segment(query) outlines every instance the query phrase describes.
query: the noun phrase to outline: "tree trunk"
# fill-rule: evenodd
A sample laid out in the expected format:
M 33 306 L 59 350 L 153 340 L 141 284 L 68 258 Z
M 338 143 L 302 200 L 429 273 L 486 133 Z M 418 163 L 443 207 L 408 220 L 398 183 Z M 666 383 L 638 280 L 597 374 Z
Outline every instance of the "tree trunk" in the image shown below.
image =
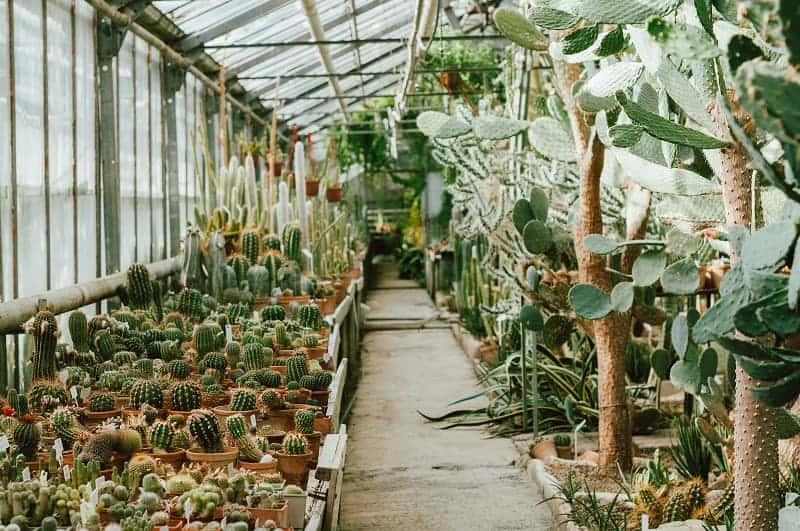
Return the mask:
M 613 312 L 606 317 L 592 322 L 598 361 L 599 437 L 600 471 L 610 475 L 617 473 L 619 466 L 624 472 L 632 468 L 632 440 L 626 386 L 625 357 L 630 327 L 630 313 Z M 575 142 L 580 180 L 579 214 L 573 235 L 581 281 L 593 284 L 610 294 L 612 281 L 603 256 L 588 252 L 583 247 L 583 239 L 590 234 L 603 234 L 600 194 L 601 186 L 600 179 L 603 167 L 605 148 L 590 128 L 572 96 L 572 86 L 580 74 L 580 66 L 560 64 L 555 67 L 558 77 L 559 91 L 570 119 L 573 138 Z
M 735 518 L 736 529 L 752 531 L 775 531 L 778 527 L 779 496 L 778 491 L 778 444 L 776 428 L 776 409 L 760 403 L 749 389 L 760 384 L 737 366 L 736 379 L 734 421 L 734 458 Z M 710 105 L 715 126 L 714 134 L 731 142 L 730 147 L 721 150 L 723 196 L 728 224 L 737 224 L 750 228 L 752 219 L 751 170 L 747 165 L 748 157 L 743 147 L 732 139 L 719 102 L 715 102 Z M 747 129 L 752 127 L 752 120 L 738 109 L 738 104 L 732 94 L 728 94 L 737 120 Z

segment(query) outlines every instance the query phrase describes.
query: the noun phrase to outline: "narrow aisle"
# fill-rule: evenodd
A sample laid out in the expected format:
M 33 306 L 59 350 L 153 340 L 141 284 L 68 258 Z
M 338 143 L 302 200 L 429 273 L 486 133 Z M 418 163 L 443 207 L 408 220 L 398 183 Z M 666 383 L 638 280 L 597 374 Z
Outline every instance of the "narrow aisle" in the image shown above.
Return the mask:
M 437 412 L 443 410 L 448 402 L 477 390 L 478 385 L 468 362 L 448 329 L 370 331 L 364 339 L 362 376 L 348 428 L 349 438 L 340 521 L 342 531 L 420 529 L 460 531 L 470 529 L 505 530 L 551 530 L 549 513 L 544 506 L 536 507 L 540 499 L 523 471 L 513 465 L 518 455 L 509 439 L 485 439 L 485 433 L 477 429 L 441 430 L 427 423 L 416 413 L 417 409 Z M 371 317 L 416 320 L 428 320 L 436 311 L 423 289 L 410 286 L 399 290 L 396 279 L 390 289 L 376 289 L 370 292 L 367 303 L 373 310 Z

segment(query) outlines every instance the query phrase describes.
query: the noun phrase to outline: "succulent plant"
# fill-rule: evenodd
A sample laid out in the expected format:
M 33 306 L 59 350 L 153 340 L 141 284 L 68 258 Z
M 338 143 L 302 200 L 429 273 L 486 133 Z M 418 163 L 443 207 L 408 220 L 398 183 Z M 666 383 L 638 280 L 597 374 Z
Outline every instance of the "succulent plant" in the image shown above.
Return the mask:
M 308 368 L 307 359 L 302 355 L 294 355 L 287 360 L 287 367 L 286 372 L 288 381 L 299 382 L 302 377 L 308 374 Z
M 163 395 L 161 387 L 155 381 L 146 379 L 139 379 L 132 386 L 130 392 L 130 405 L 132 409 L 140 409 L 144 404 L 148 404 L 154 407 L 159 408 L 163 407 Z
M 230 403 L 230 410 L 235 411 L 248 411 L 256 409 L 256 395 L 252 391 L 245 389 L 237 389 L 232 392 Z
M 57 322 L 54 314 L 47 310 L 40 310 L 25 326 L 26 333 L 33 336 L 33 351 L 31 355 L 32 363 L 32 376 L 34 380 L 50 380 L 55 378 L 57 365 L 56 356 L 56 348 L 59 334 Z
M 81 310 L 70 312 L 68 320 L 68 328 L 70 332 L 70 336 L 72 340 L 73 346 L 77 352 L 84 353 L 89 351 L 89 338 L 88 321 L 86 315 Z
M 301 455 L 307 453 L 308 449 L 308 441 L 302 434 L 290 432 L 286 434 L 282 442 L 283 451 L 287 454 L 292 455 Z
M 312 303 L 301 306 L 297 313 L 297 318 L 301 327 L 317 330 L 324 327 L 325 323 L 320 310 L 316 304 Z
M 31 461 L 35 459 L 41 437 L 41 428 L 38 422 L 30 415 L 23 415 L 20 420 L 13 433 L 13 442 L 25 456 L 27 460 Z
M 116 409 L 116 403 L 113 396 L 111 394 L 100 392 L 96 392 L 91 395 L 89 402 L 89 410 L 93 412 L 104 412 Z
M 316 334 L 305 334 L 302 339 L 302 346 L 306 348 L 316 348 L 320 346 L 321 340 L 320 336 Z
M 229 416 L 226 420 L 226 424 L 227 430 L 230 434 L 239 450 L 239 458 L 248 462 L 259 462 L 264 455 L 252 438 L 249 436 L 244 417 L 240 414 L 236 414 Z
M 182 379 L 187 378 L 191 374 L 191 370 L 189 366 L 185 360 L 179 359 L 173 359 L 166 364 L 166 370 L 171 378 Z
M 261 246 L 261 239 L 257 230 L 249 230 L 242 232 L 241 241 L 242 252 L 252 265 L 257 263 L 260 254 Z
M 152 301 L 153 296 L 150 275 L 146 267 L 140 263 L 134 263 L 127 269 L 127 277 L 126 288 L 129 304 L 132 309 L 148 309 Z
M 224 355 L 218 352 L 208 352 L 202 359 L 199 365 L 200 370 L 204 372 L 208 369 L 213 369 L 223 374 L 227 368 L 228 362 Z
M 260 343 L 248 343 L 243 346 L 242 360 L 245 370 L 255 370 L 269 367 L 271 357 L 267 355 L 267 351 Z
M 190 382 L 181 382 L 176 384 L 172 388 L 171 393 L 172 409 L 179 411 L 191 411 L 200 407 L 202 402 L 201 389 L 197 384 Z
M 669 498 L 664 508 L 664 522 L 670 522 L 687 520 L 690 516 L 691 510 L 683 492 L 679 491 L 675 491 Z
M 270 390 L 264 391 L 261 395 L 261 403 L 268 408 L 272 410 L 276 410 L 283 409 L 284 406 L 280 394 L 271 389 Z
M 294 422 L 296 431 L 302 434 L 310 434 L 314 432 L 313 425 L 316 414 L 313 411 L 305 409 L 298 409 L 295 413 Z
M 270 250 L 275 251 L 281 251 L 281 241 L 280 237 L 275 234 L 266 234 L 263 238 L 263 247 Z
M 261 319 L 264 321 L 280 321 L 284 320 L 286 316 L 286 312 L 282 305 L 269 305 L 263 308 L 261 312 Z
M 34 385 L 28 394 L 30 407 L 34 410 L 40 412 L 52 411 L 59 406 L 67 405 L 69 400 L 65 388 L 60 384 L 40 382 Z
M 88 430 L 78 422 L 77 418 L 71 410 L 65 407 L 59 407 L 53 411 L 50 417 L 50 423 L 55 433 L 63 442 L 65 448 L 71 447 L 73 441 L 80 439 L 88 435 Z
M 170 452 L 174 448 L 173 443 L 173 439 L 175 435 L 175 430 L 170 422 L 166 421 L 156 421 L 151 427 L 149 433 L 149 442 L 154 449 L 160 450 L 166 452 Z
M 209 453 L 218 453 L 223 451 L 223 446 L 219 423 L 213 412 L 207 409 L 197 409 L 192 412 L 188 419 L 188 428 L 191 435 L 197 442 L 204 452 Z
M 277 284 L 280 289 L 284 291 L 288 291 L 298 297 L 301 293 L 301 271 L 297 262 L 287 260 L 286 262 L 282 263 L 277 273 Z
M 299 263 L 300 257 L 300 252 L 301 232 L 299 226 L 292 223 L 284 226 L 282 236 L 283 252 L 288 261 Z
M 193 336 L 194 346 L 199 356 L 203 356 L 208 353 L 216 350 L 216 340 L 214 330 L 209 326 L 205 324 L 200 324 L 195 326 Z
M 275 342 L 281 347 L 288 347 L 291 343 L 287 329 L 286 325 L 282 323 L 276 323 L 274 330 L 275 338 Z
M 327 390 L 329 387 L 333 380 L 333 375 L 330 371 L 317 370 L 310 373 L 313 379 L 313 383 L 311 389 L 316 390 Z
M 272 388 L 277 388 L 281 386 L 282 382 L 282 376 L 278 371 L 266 371 L 264 376 L 261 382 L 265 387 Z
M 182 314 L 193 319 L 201 318 L 204 312 L 202 298 L 202 293 L 196 289 L 192 288 L 184 288 L 180 293 L 178 299 L 178 311 Z

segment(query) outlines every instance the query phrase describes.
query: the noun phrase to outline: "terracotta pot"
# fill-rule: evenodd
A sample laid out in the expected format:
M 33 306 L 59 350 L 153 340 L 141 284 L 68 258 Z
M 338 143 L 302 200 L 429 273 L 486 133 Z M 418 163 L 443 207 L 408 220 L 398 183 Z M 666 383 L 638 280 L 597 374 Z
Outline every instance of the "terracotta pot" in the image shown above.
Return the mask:
M 209 408 L 213 408 L 218 406 L 227 405 L 230 401 L 230 396 L 226 393 L 210 394 L 212 393 L 202 393 L 202 403 L 203 407 Z
M 228 417 L 240 413 L 248 424 L 251 415 L 256 415 L 258 420 L 258 409 L 239 411 L 230 410 L 228 405 L 224 406 L 218 406 L 213 408 L 213 412 L 217 417 L 221 425 L 224 429 Z
M 259 311 L 261 310 L 270 304 L 270 297 L 258 297 L 254 299 L 253 306 L 253 311 Z
M 250 513 L 254 522 L 260 523 L 262 524 L 268 520 L 273 520 L 278 527 L 288 527 L 288 503 L 284 502 L 282 508 L 278 509 L 252 508 L 247 509 Z
M 313 429 L 320 432 L 324 436 L 331 433 L 331 417 L 315 417 L 313 424 Z
M 130 396 L 128 395 L 122 395 L 114 394 L 114 397 L 117 408 L 126 408 L 130 403 Z
M 288 358 L 294 356 L 296 352 L 294 349 L 280 349 L 278 352 L 278 357 L 281 358 Z
M 227 447 L 223 452 L 211 453 L 204 452 L 200 447 L 194 447 L 186 451 L 186 457 L 188 461 L 205 463 L 217 468 L 224 468 L 230 463 L 235 463 L 238 456 L 238 448 L 232 447 Z
M 91 427 L 96 426 L 101 424 L 108 419 L 122 414 L 122 410 L 119 408 L 117 408 L 112 410 L 100 412 L 93 412 L 88 410 L 85 412 L 86 418 L 86 426 Z
M 343 198 L 343 187 L 327 187 L 326 190 L 326 197 L 327 201 L 333 203 L 337 202 L 341 202 Z
M 184 417 L 184 419 L 188 419 L 188 418 L 191 413 L 191 411 L 187 411 L 171 410 L 172 409 L 168 410 L 170 416 L 173 415 L 180 415 Z
M 708 288 L 718 291 L 725 274 L 731 267 L 729 263 L 724 263 L 722 264 L 713 264 L 707 268 L 708 282 Z
M 182 529 L 184 524 L 184 520 L 179 518 L 170 518 L 168 523 L 166 527 L 167 527 L 168 531 L 178 531 Z M 153 526 L 151 531 L 161 531 L 165 526 Z
M 479 351 L 481 360 L 490 365 L 496 365 L 498 362 L 499 347 L 497 344 L 489 343 L 490 344 L 485 344 L 479 348 Z
M 333 283 L 333 285 L 335 296 L 336 306 L 346 297 L 346 288 L 343 282 L 338 280 Z
M 574 450 L 572 445 L 559 446 L 556 447 L 557 456 L 561 459 L 570 460 L 574 459 Z
M 289 306 L 292 302 L 296 302 L 301 305 L 310 304 L 310 297 L 307 295 L 293 296 L 289 296 L 283 295 L 278 298 L 278 304 L 284 307 L 287 311 Z
M 320 180 L 305 180 L 305 191 L 307 196 L 312 197 L 316 197 L 319 192 L 319 188 Z
M 238 461 L 239 468 L 250 471 L 266 473 L 276 472 L 278 468 L 277 465 L 277 460 L 271 460 L 273 461 L 262 463 L 258 463 L 248 462 L 241 460 Z
M 124 420 L 128 420 L 129 418 L 136 417 L 141 414 L 141 410 L 139 409 L 135 409 L 123 408 L 122 411 Z
M 309 464 L 312 458 L 312 453 L 309 451 L 304 454 L 287 454 L 282 452 L 278 452 L 278 469 L 288 483 L 298 485 L 306 485 L 308 479 L 309 469 Z
M 75 459 L 74 452 L 71 450 L 65 450 L 62 454 L 62 463 L 68 465 L 72 466 L 74 463 L 74 457 Z
M 322 359 L 327 351 L 327 347 L 320 346 L 320 347 L 307 348 L 305 349 L 307 353 L 309 359 Z
M 532 447 L 530 451 L 530 455 L 535 458 L 543 460 L 548 458 L 557 457 L 557 452 L 556 447 L 552 439 L 543 439 Z
M 330 296 L 324 297 L 319 299 L 315 299 L 316 304 L 319 306 L 320 310 L 323 315 L 329 315 L 334 313 L 336 309 L 337 304 L 336 303 L 335 294 Z
M 320 407 L 327 407 L 329 400 L 330 390 L 311 390 L 311 398 L 315 400 L 319 403 Z
M 269 424 L 276 428 L 285 432 L 292 431 L 294 428 L 294 421 L 295 409 L 284 409 L 286 410 L 272 411 L 267 411 L 264 421 L 264 424 Z
M 285 431 L 281 431 L 281 432 L 268 435 L 266 435 L 267 441 L 271 444 L 277 443 L 278 444 L 282 443 L 283 437 L 284 439 L 286 433 Z
M 170 452 L 157 452 L 152 453 L 152 457 L 159 460 L 163 463 L 172 466 L 176 471 L 179 470 L 185 459 L 186 452 L 182 449 L 178 449 Z
M 309 444 L 308 445 L 309 450 L 312 454 L 312 458 L 311 462 L 315 465 L 318 458 L 321 444 L 322 436 L 323 435 L 319 432 L 316 431 L 310 434 L 304 434 Z

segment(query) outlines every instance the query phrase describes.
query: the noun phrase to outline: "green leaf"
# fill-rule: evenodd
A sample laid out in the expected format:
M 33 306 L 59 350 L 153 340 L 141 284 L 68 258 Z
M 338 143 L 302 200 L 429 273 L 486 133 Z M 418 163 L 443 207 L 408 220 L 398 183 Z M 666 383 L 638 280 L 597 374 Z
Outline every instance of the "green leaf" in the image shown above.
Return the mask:
M 591 78 L 587 81 L 582 90 L 588 92 L 597 97 L 602 98 L 615 96 L 617 92 L 626 90 L 635 85 L 640 78 L 644 70 L 644 64 L 637 62 L 619 62 L 602 68 Z
M 538 309 L 534 306 L 526 303 L 520 310 L 519 319 L 522 326 L 531 331 L 537 332 L 542 330 L 544 327 L 544 321 L 542 316 Z
M 656 282 L 661 276 L 665 269 L 667 258 L 663 250 L 657 249 L 651 249 L 641 253 L 632 266 L 632 275 L 634 280 L 634 284 L 638 286 L 649 286 Z
M 585 237 L 583 241 L 583 247 L 591 253 L 604 255 L 614 252 L 619 246 L 618 242 L 615 241 L 600 234 L 590 234 Z
M 788 336 L 793 334 L 800 330 L 800 314 L 794 311 L 789 309 L 786 294 L 785 292 L 779 292 L 783 300 L 781 304 L 771 305 L 764 307 L 757 311 L 758 317 L 771 331 L 780 336 Z
M 666 293 L 681 295 L 687 295 L 695 293 L 699 287 L 701 278 L 697 267 L 693 260 L 685 258 L 671 264 L 665 269 L 660 278 L 662 287 Z
M 512 212 L 512 220 L 515 227 L 521 236 L 524 232 L 525 225 L 530 221 L 535 218 L 530 202 L 526 199 L 520 199 L 515 202 Z
M 697 364 L 683 360 L 678 360 L 672 367 L 670 371 L 670 381 L 677 387 L 685 392 L 692 394 L 698 394 L 700 391 L 703 380 L 702 380 L 699 368 Z
M 442 112 L 434 111 L 423 111 L 417 118 L 416 122 L 418 127 L 422 133 L 429 137 L 436 138 L 451 138 L 464 135 L 471 130 L 469 124 Z
M 714 192 L 718 189 L 718 185 L 694 172 L 680 168 L 668 168 L 645 159 L 623 149 L 613 148 L 611 150 L 629 178 L 644 188 L 659 193 L 695 196 L 700 196 Z
M 612 290 L 610 298 L 614 310 L 618 312 L 626 312 L 631 308 L 634 298 L 634 287 L 632 282 L 621 282 L 616 284 Z
M 780 440 L 790 439 L 800 434 L 800 417 L 797 416 L 784 409 L 778 409 L 776 412 L 776 416 L 777 438 Z
M 599 29 L 597 25 L 580 27 L 563 38 L 562 54 L 570 55 L 579 53 L 587 49 L 597 40 Z
M 795 0 L 780 0 L 778 11 L 782 26 L 782 33 L 786 41 L 786 46 L 789 52 L 789 59 L 792 64 L 796 66 L 800 66 L 800 4 Z
M 530 199 L 529 199 L 532 212 L 534 218 L 539 220 L 546 223 L 549 209 L 549 199 L 546 193 L 541 188 L 535 187 L 531 189 Z
M 670 337 L 673 348 L 679 359 L 684 360 L 689 344 L 690 329 L 686 313 L 679 313 L 674 319 L 670 331 Z
M 715 58 L 721 55 L 721 51 L 715 44 L 714 40 L 705 32 L 698 28 L 684 24 L 672 22 L 659 18 L 653 18 L 647 22 L 647 31 L 660 45 L 665 53 L 689 60 L 706 60 Z
M 560 122 L 553 118 L 549 117 L 542 117 L 535 120 L 529 132 L 529 137 L 532 145 L 543 157 L 550 159 L 565 162 L 574 162 L 576 159 L 574 143 L 568 131 L 564 128 Z
M 716 303 L 703 314 L 698 322 L 692 329 L 692 334 L 693 340 L 697 343 L 707 343 L 734 330 L 734 319 L 736 312 L 748 302 L 748 296 L 745 289 L 733 294 L 721 297 Z
M 613 126 L 609 130 L 609 134 L 611 138 L 611 142 L 614 147 L 621 148 L 629 148 L 637 144 L 640 140 L 644 131 L 643 127 L 633 124 L 618 124 Z
M 600 47 L 597 52 L 597 56 L 604 57 L 618 53 L 622 51 L 625 45 L 625 36 L 622 27 L 618 25 L 615 29 L 605 35 L 601 41 Z
M 712 348 L 706 348 L 700 355 L 698 362 L 702 381 L 706 381 L 708 378 L 712 378 L 716 375 L 718 363 L 718 356 L 716 351 Z
M 675 10 L 682 0 L 578 0 L 576 13 L 586 19 L 597 23 L 620 24 L 633 24 L 642 23 L 654 16 L 664 16 Z
M 671 355 L 667 350 L 660 348 L 655 350 L 651 353 L 650 362 L 651 366 L 658 377 L 662 380 L 668 380 L 671 365 L 673 360 Z
M 765 324 L 758 318 L 758 311 L 760 308 L 760 303 L 757 302 L 748 304 L 739 309 L 734 316 L 734 325 L 737 330 L 746 335 L 752 337 L 757 337 L 767 333 L 769 330 Z
M 559 347 L 567 341 L 574 328 L 572 321 L 569 317 L 562 315 L 555 314 L 550 316 L 545 323 L 544 329 L 542 332 L 542 341 L 553 349 Z
M 579 16 L 545 5 L 535 5 L 530 9 L 529 18 L 533 23 L 540 27 L 552 30 L 565 30 L 575 25 L 580 20 Z
M 501 140 L 511 138 L 524 131 L 530 126 L 530 122 L 503 117 L 495 116 L 478 116 L 472 122 L 472 126 L 473 132 L 477 138 L 489 140 Z
M 790 365 L 785 362 L 781 361 L 758 360 L 745 356 L 734 354 L 735 359 L 741 368 L 749 375 L 757 380 L 766 381 L 777 381 L 787 374 L 790 369 Z
M 709 35 L 714 36 L 711 0 L 694 0 L 694 3 L 698 18 L 703 28 Z
M 752 233 L 750 237 L 743 242 L 742 249 L 742 265 L 746 269 L 773 271 L 781 265 L 794 244 L 797 236 L 797 229 L 793 221 L 783 221 L 770 224 Z
M 499 8 L 494 11 L 493 17 L 495 28 L 503 35 L 516 44 L 529 50 L 540 51 L 546 51 L 549 45 L 549 39 L 539 31 L 533 23 L 527 19 L 518 11 L 514 9 L 504 8 Z
M 544 223 L 534 218 L 526 224 L 523 231 L 523 242 L 527 250 L 533 254 L 543 254 L 547 252 L 552 245 L 552 232 Z
M 752 392 L 760 402 L 773 407 L 780 407 L 795 400 L 800 390 L 800 370 L 797 370 L 771 384 L 751 388 Z
M 680 125 L 659 115 L 648 111 L 636 103 L 629 100 L 623 92 L 617 92 L 617 99 L 624 109 L 629 118 L 635 123 L 639 124 L 652 136 L 667 142 L 699 149 L 715 149 L 725 147 L 727 142 L 686 127 Z
M 676 228 L 672 228 L 666 235 L 667 249 L 670 252 L 682 257 L 686 257 L 697 253 L 704 241 L 701 237 L 694 234 L 688 234 Z
M 593 320 L 600 319 L 606 316 L 614 310 L 608 295 L 594 285 L 585 283 L 580 283 L 574 285 L 570 290 L 568 296 L 570 304 L 577 315 L 586 319 Z

